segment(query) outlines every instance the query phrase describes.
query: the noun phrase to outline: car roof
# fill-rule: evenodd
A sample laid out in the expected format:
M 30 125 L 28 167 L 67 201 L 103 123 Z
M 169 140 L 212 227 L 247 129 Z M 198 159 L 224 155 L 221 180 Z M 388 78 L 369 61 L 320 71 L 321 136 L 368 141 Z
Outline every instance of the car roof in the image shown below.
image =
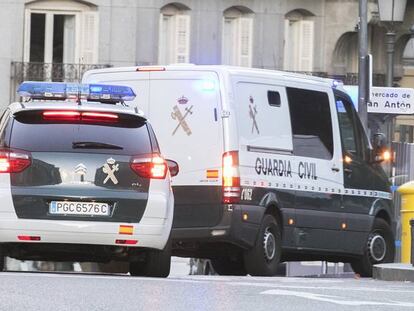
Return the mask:
M 138 116 L 142 118 L 146 118 L 143 112 L 136 107 L 131 107 L 118 104 L 107 104 L 95 102 L 83 102 L 79 104 L 75 101 L 58 101 L 54 100 L 46 101 L 33 100 L 26 102 L 15 102 L 8 106 L 12 114 L 16 114 L 23 111 L 46 110 L 68 110 L 85 111 L 108 112 L 116 113 L 121 114 L 125 114 Z

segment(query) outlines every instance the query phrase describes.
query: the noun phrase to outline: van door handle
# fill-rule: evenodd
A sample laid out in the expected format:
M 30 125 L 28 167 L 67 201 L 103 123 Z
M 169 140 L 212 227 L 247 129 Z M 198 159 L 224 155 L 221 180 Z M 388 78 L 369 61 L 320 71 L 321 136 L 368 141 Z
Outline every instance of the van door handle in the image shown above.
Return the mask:
M 348 168 L 345 168 L 344 171 L 345 173 L 350 174 L 352 173 L 352 169 Z
M 335 172 L 339 172 L 340 170 L 340 169 L 336 167 L 332 167 L 331 170 Z

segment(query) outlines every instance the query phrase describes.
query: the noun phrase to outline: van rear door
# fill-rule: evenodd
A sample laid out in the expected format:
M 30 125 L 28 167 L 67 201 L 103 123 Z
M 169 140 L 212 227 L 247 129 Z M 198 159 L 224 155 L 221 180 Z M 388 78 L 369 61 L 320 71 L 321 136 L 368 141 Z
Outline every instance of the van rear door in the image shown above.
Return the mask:
M 221 166 L 223 147 L 219 84 L 218 76 L 215 72 L 207 71 L 168 71 L 150 72 L 150 103 L 148 111 L 149 118 L 157 135 L 162 152 L 165 156 L 178 162 L 180 166 L 180 172 L 173 180 L 173 185 L 175 200 L 174 228 L 190 227 L 208 227 L 217 225 L 222 216 L 221 201 Z

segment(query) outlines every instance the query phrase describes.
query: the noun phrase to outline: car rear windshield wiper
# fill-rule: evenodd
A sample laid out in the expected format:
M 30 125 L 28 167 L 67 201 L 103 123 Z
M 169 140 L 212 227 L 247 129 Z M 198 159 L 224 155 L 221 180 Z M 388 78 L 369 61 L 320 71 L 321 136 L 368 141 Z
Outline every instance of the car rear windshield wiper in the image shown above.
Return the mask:
M 112 149 L 121 150 L 124 148 L 123 147 L 116 145 L 104 143 L 96 142 L 81 141 L 83 142 L 73 142 L 72 144 L 72 148 L 75 149 L 82 149 L 80 148 L 89 149 Z

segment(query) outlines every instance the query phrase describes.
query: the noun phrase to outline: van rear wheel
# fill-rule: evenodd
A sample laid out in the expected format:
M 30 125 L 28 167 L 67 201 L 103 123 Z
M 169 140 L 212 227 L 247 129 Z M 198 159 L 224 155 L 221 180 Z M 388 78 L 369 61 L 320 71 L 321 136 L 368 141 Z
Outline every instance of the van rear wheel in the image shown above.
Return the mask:
M 266 214 L 264 217 L 260 227 L 255 246 L 244 253 L 244 260 L 247 273 L 253 276 L 276 276 L 281 256 L 281 236 L 280 227 L 275 219 L 272 215 Z
M 364 277 L 372 277 L 372 270 L 374 265 L 376 264 L 393 262 L 395 250 L 394 239 L 391 228 L 385 220 L 377 218 L 374 222 L 371 232 L 369 234 L 365 247 L 364 254 L 359 258 L 350 263 L 355 273 L 357 273 Z

